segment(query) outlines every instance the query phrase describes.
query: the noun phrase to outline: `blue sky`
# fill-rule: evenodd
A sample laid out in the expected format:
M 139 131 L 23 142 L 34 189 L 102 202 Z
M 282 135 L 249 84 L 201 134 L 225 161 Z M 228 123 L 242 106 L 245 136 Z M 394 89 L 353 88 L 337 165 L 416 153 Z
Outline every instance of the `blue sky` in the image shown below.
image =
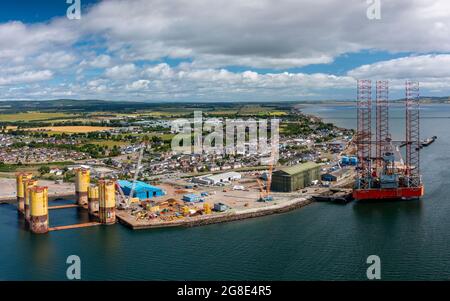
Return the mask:
M 65 0 L 40 0 L 36 1 L 18 0 L 12 1 L 2 1 L 0 13 L 0 22 L 16 21 L 19 20 L 26 23 L 45 22 L 55 17 L 61 17 L 65 16 L 68 5 Z M 83 9 L 87 8 L 91 5 L 98 3 L 98 0 L 82 0 L 81 3 Z
M 3 2 L 0 17 L 0 100 L 31 99 L 57 99 L 61 98 L 159 101 L 265 101 L 334 99 L 347 100 L 355 99 L 356 79 L 389 79 L 392 98 L 403 97 L 404 81 L 410 79 L 421 81 L 421 95 L 438 96 L 450 96 L 450 2 L 443 0 L 416 0 L 380 1 L 381 18 L 376 20 L 368 18 L 368 4 L 361 0 L 349 0 L 345 7 L 340 0 L 315 1 L 231 0 L 126 0 L 93 1 L 82 0 L 81 20 L 70 20 L 65 16 L 68 5 L 65 0 L 26 1 L 18 0 Z

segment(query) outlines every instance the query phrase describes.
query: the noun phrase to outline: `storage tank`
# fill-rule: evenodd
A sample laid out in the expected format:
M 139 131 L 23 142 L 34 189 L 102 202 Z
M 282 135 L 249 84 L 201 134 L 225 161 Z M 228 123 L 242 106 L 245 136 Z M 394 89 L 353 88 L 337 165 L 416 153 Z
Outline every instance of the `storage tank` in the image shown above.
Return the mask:
M 32 174 L 30 173 L 20 173 L 16 174 L 16 185 L 17 203 L 17 207 L 19 212 L 23 214 L 24 212 L 24 207 L 25 201 L 24 196 L 25 198 L 24 192 L 24 188 L 23 184 L 24 180 L 27 180 L 32 178 Z
M 90 169 L 81 168 L 76 170 L 75 185 L 77 202 L 79 206 L 87 206 L 88 204 L 88 188 L 90 184 Z
M 101 223 L 106 224 L 111 224 L 115 223 L 116 219 L 115 214 L 116 199 L 115 182 L 106 180 L 100 180 L 99 183 L 99 219 Z
M 93 215 L 99 211 L 99 187 L 97 186 L 89 186 L 88 189 L 88 210 L 90 215 Z
M 48 213 L 48 187 L 42 187 L 36 186 L 30 188 L 30 205 L 31 209 L 30 216 L 31 214 L 30 221 L 30 230 L 34 233 L 40 234 L 49 232 Z
M 24 197 L 24 213 L 26 221 L 29 222 L 30 220 L 31 213 L 30 206 L 30 198 L 31 200 L 30 188 L 37 186 L 37 182 L 39 181 L 32 179 L 28 179 L 23 181 Z

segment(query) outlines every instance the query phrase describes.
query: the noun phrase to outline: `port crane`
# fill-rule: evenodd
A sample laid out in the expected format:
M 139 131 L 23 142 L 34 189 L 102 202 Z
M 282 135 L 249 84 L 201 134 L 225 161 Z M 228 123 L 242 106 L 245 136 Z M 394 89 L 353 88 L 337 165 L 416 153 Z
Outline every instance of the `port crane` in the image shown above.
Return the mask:
M 267 176 L 265 187 L 263 181 L 260 180 L 262 179 L 257 178 L 257 180 L 260 190 L 260 196 L 259 201 L 264 202 L 273 200 L 273 198 L 270 194 L 271 185 L 272 179 L 273 168 L 275 159 L 275 147 L 276 146 L 272 145 L 272 149 Z
M 139 148 L 139 152 L 138 161 L 136 165 L 136 168 L 134 173 L 133 180 L 130 192 L 127 199 L 124 193 L 119 184 L 117 181 L 115 183 L 117 190 L 119 193 L 119 202 L 118 207 L 121 209 L 127 209 L 130 207 L 135 190 L 140 171 L 142 168 L 142 161 L 144 152 L 148 145 L 148 139 L 144 138 Z

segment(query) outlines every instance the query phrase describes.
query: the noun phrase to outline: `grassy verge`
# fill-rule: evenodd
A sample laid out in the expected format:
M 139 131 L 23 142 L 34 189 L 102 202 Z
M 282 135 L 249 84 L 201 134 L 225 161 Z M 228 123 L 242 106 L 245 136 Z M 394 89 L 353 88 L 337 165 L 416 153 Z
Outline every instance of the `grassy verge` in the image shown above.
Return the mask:
M 47 166 L 51 168 L 55 167 L 59 168 L 63 168 L 74 163 L 70 161 L 66 161 L 68 162 L 58 162 L 46 163 L 38 164 L 40 163 L 32 164 L 1 164 L 0 162 L 0 172 L 18 172 L 23 171 L 36 172 L 39 168 L 43 166 Z

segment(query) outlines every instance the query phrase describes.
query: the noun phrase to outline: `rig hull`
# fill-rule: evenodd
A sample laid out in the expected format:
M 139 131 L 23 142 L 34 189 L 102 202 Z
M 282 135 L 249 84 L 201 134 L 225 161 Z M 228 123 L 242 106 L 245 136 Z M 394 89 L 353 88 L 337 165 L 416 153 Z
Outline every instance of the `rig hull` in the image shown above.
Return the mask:
M 400 199 L 404 199 L 421 198 L 424 194 L 424 186 L 420 186 L 418 187 L 403 187 L 391 189 L 355 189 L 353 192 L 353 198 L 356 200 L 382 200 L 393 199 L 391 200 Z

